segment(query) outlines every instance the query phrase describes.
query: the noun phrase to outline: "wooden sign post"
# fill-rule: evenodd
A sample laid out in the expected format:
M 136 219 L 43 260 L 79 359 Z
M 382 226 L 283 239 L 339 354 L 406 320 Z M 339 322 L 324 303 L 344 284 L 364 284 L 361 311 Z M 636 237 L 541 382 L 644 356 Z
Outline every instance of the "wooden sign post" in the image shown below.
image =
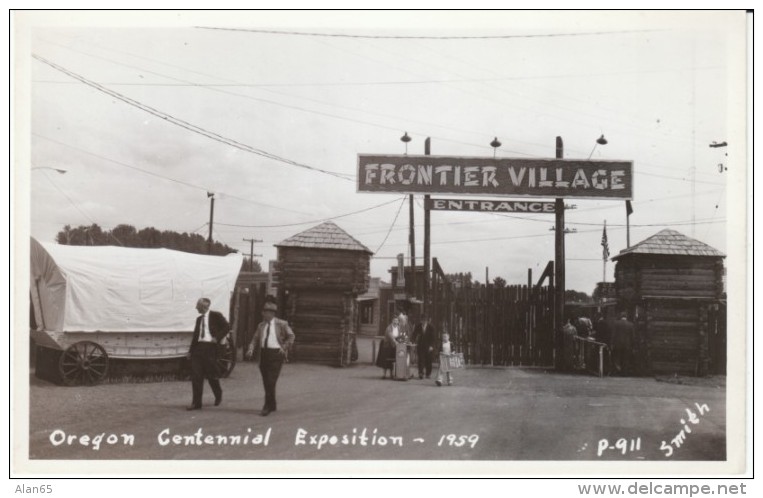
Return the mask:
M 557 352 L 561 350 L 560 345 L 562 338 L 561 328 L 564 324 L 565 276 L 565 255 L 564 232 L 565 226 L 564 199 L 559 197 L 555 199 L 555 274 L 554 282 L 555 296 L 554 300 L 555 304 L 554 308 L 554 333 L 556 348 Z M 556 137 L 556 159 L 563 159 L 563 142 L 561 137 Z M 559 354 L 556 358 L 557 364 L 562 360 Z
M 430 301 L 430 281 L 431 265 L 430 261 L 431 253 L 430 246 L 431 242 L 430 221 L 430 210 L 428 206 L 430 201 L 430 197 L 427 193 L 424 197 L 424 266 L 425 281 L 423 294 L 424 312 L 429 317 L 431 304 Z M 432 151 L 430 150 L 431 140 L 428 136 L 425 141 L 425 155 L 430 155 Z

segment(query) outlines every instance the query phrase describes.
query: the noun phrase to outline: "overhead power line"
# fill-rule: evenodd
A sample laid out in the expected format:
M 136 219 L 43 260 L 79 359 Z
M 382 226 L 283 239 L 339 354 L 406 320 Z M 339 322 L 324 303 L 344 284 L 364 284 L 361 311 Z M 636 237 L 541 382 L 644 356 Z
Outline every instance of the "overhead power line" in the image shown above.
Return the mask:
M 175 81 L 181 83 L 165 85 L 178 85 L 206 89 L 233 96 L 245 98 L 264 103 L 350 122 L 358 123 L 383 129 L 397 131 L 398 128 L 339 115 L 256 97 L 240 93 L 223 90 L 222 87 L 235 86 L 281 86 L 279 85 L 248 85 L 228 79 L 140 55 L 113 49 L 109 49 L 123 54 L 201 75 L 231 82 L 230 84 L 205 84 L 191 81 L 171 76 L 104 57 L 81 51 L 60 43 L 45 41 L 47 43 L 61 47 L 74 52 L 122 66 Z M 305 100 L 340 109 L 398 119 L 408 119 L 382 113 L 329 103 L 323 101 L 265 89 L 265 91 L 279 95 Z M 427 136 L 447 142 L 488 149 L 487 145 L 478 144 L 437 136 L 424 131 L 417 132 L 413 130 L 412 134 Z M 413 120 L 415 122 L 453 131 L 464 132 L 477 135 L 473 130 L 468 130 Z M 640 170 L 635 173 L 640 174 L 659 177 L 674 180 L 690 182 L 690 179 L 645 172 Z M 530 157 L 544 157 L 515 150 L 504 148 L 498 153 L 505 156 L 508 152 Z M 513 139 L 516 143 L 525 143 L 533 146 L 546 147 L 542 144 Z M 496 78 L 498 79 L 522 79 L 526 77 Z M 354 176 L 340 173 L 339 175 L 350 178 Z M 660 170 L 664 170 L 664 166 L 655 164 Z M 137 83 L 134 85 L 153 85 L 146 83 Z M 703 182 L 708 184 L 722 185 L 714 182 Z M 118 85 L 120 83 L 109 83 Z M 166 84 L 155 84 L 161 86 Z
M 296 223 L 272 225 L 248 225 L 224 223 L 216 222 L 217 225 L 242 228 L 275 228 L 296 226 L 315 223 L 325 222 L 369 211 L 395 202 L 399 199 L 395 199 L 390 201 L 367 208 L 339 215 L 320 219 Z
M 551 237 L 555 233 L 550 231 L 536 234 L 510 236 L 500 237 L 478 238 L 447 240 L 432 242 L 432 245 L 456 244 L 463 243 L 467 243 L 482 242 L 536 238 L 543 237 Z M 574 234 L 591 233 L 600 232 L 602 228 L 590 229 L 579 230 Z M 625 226 L 616 226 L 611 229 L 611 231 L 625 230 Z M 408 245 L 408 241 L 404 243 L 398 243 L 393 245 L 398 247 Z M 720 221 L 714 221 L 716 222 L 696 223 L 697 224 L 705 224 L 720 223 Z M 664 225 L 655 225 L 659 227 Z
M 281 87 L 338 87 L 369 86 L 420 85 L 426 85 L 456 83 L 478 83 L 575 78 L 589 78 L 602 76 L 632 75 L 658 73 L 679 72 L 690 70 L 686 68 L 670 68 L 668 69 L 652 69 L 610 72 L 572 73 L 547 74 L 480 78 L 425 79 L 411 80 L 348 81 L 299 82 L 274 82 L 252 83 L 239 82 L 235 83 L 202 83 L 184 82 L 170 83 L 114 81 L 102 83 L 107 85 L 116 86 L 163 87 L 233 87 L 256 88 Z M 33 83 L 56 84 L 75 84 L 77 82 L 53 80 L 33 80 Z M 719 68 L 715 66 L 692 68 L 698 70 L 712 70 Z M 189 70 L 178 66 L 174 66 L 182 69 Z M 154 59 L 147 59 L 156 62 Z M 63 45 L 55 44 L 67 48 Z
M 629 30 L 607 31 L 560 33 L 549 33 L 514 35 L 480 35 L 464 36 L 444 35 L 440 36 L 428 35 L 372 35 L 340 33 L 304 32 L 256 29 L 234 28 L 204 26 L 199 26 L 195 28 L 202 29 L 224 31 L 243 32 L 263 34 L 338 38 L 371 39 L 403 39 L 448 40 L 471 40 L 504 39 L 548 38 L 565 37 L 595 36 L 629 34 L 638 33 L 653 32 L 658 30 Z
M 152 176 L 176 183 L 191 188 L 207 192 L 214 190 L 208 186 L 196 185 L 188 182 L 163 175 L 116 160 L 92 152 L 33 132 L 32 135 L 51 142 L 77 151 L 84 154 L 124 167 Z M 221 194 L 228 198 L 234 199 L 260 206 L 284 211 L 302 215 L 306 215 L 306 213 L 264 203 L 241 197 L 224 192 L 216 191 L 219 194 Z
M 375 254 L 379 252 L 386 242 L 393 228 L 396 223 L 403 206 L 405 202 L 405 196 L 401 200 L 400 205 L 391 225 L 390 226 L 388 231 L 385 237 L 375 252 Z
M 167 75 L 104 57 L 77 50 L 65 45 L 51 42 L 46 42 L 86 56 L 106 61 L 119 66 L 125 67 L 179 82 L 182 86 L 194 87 L 280 107 L 348 122 L 366 125 L 381 129 L 398 132 L 400 127 L 386 125 L 299 106 L 253 96 L 224 89 L 227 86 L 238 86 L 238 84 L 230 85 L 219 85 L 203 84 Z M 263 90 L 277 95 L 304 100 L 339 109 L 401 120 L 410 120 L 407 118 L 331 103 L 263 88 Z M 476 144 L 438 136 L 428 132 L 412 130 L 411 134 L 426 136 L 447 142 L 476 147 L 490 150 L 487 145 Z M 161 61 L 132 54 L 126 53 L 128 55 L 208 77 L 222 78 Z M 476 132 L 462 129 L 414 120 L 419 123 L 452 131 L 471 133 L 477 135 Z M 541 157 L 520 151 L 505 148 L 499 152 L 503 154 L 511 152 L 525 156 Z M 354 179 L 352 175 L 337 173 L 347 179 Z M 512 140 L 516 142 L 523 142 L 518 140 Z
M 315 167 L 287 159 L 229 138 L 205 129 L 149 106 L 112 90 L 37 55 L 33 53 L 33 58 L 93 88 L 146 112 L 185 129 L 219 142 L 266 158 L 302 168 L 322 173 L 348 181 L 355 181 L 346 175 Z
M 60 187 L 48 176 L 46 172 L 43 172 L 45 177 L 55 189 L 59 191 L 69 202 L 75 209 L 94 225 L 95 223 L 92 218 L 85 213 Z M 109 232 L 110 236 L 119 243 L 120 247 L 124 245 L 113 233 Z

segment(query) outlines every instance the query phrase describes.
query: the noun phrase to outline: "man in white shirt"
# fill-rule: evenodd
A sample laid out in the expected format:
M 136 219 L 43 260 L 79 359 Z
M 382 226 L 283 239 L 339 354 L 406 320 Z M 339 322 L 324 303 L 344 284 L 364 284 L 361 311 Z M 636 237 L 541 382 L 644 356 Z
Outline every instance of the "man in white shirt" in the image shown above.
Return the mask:
M 276 385 L 282 366 L 295 339 L 295 335 L 287 322 L 275 317 L 277 306 L 274 302 L 267 302 L 263 309 L 263 320 L 260 324 L 247 351 L 247 356 L 253 356 L 259 364 L 265 395 L 265 402 L 260 415 L 265 416 L 277 410 L 276 395 Z
M 222 402 L 222 391 L 219 380 L 220 373 L 217 362 L 218 343 L 230 332 L 230 327 L 224 316 L 218 312 L 209 310 L 211 302 L 208 298 L 201 298 L 197 301 L 196 308 L 200 315 L 196 320 L 192 342 L 188 354 L 191 364 L 191 375 L 193 398 L 188 410 L 196 410 L 201 409 L 203 392 L 204 379 L 207 379 L 215 396 L 215 407 Z

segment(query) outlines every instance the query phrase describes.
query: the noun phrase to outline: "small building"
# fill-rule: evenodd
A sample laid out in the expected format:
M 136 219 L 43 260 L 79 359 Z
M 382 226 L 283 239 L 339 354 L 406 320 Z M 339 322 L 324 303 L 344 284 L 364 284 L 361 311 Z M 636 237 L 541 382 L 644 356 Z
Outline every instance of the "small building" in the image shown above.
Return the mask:
M 370 279 L 370 250 L 332 222 L 326 222 L 276 244 L 278 254 L 274 278 L 277 283 L 280 314 L 289 321 L 297 336 L 293 353 L 294 360 L 344 366 L 354 360 L 355 339 L 358 332 L 358 296 L 368 291 Z
M 382 315 L 384 319 L 380 333 L 382 334 L 394 316 L 402 312 L 406 313 L 412 324 L 418 322 L 423 311 L 423 297 L 426 284 L 425 266 L 404 266 L 404 258 L 402 254 L 397 254 L 398 261 L 397 265 L 389 269 L 391 285 L 387 293 L 382 292 Z
M 635 245 L 621 251 L 611 259 L 616 262 L 615 273 L 615 287 L 619 305 L 635 323 L 637 336 L 637 355 L 642 373 L 705 375 L 709 373 L 725 373 L 726 347 L 724 276 L 723 254 L 714 248 L 673 230 L 665 229 Z
M 383 332 L 382 328 L 387 326 L 384 310 L 382 303 L 386 303 L 389 295 L 390 285 L 377 277 L 371 277 L 368 291 L 357 298 L 359 309 L 359 334 L 362 336 L 367 336 L 371 337 L 379 335 Z

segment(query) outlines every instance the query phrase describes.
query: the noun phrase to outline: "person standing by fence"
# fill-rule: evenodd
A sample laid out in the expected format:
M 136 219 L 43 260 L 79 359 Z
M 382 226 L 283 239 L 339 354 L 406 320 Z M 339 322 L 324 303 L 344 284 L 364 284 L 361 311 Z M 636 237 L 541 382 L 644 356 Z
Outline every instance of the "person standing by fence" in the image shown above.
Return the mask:
M 579 316 L 576 320 L 575 325 L 577 332 L 578 337 L 590 337 L 593 333 L 593 326 L 591 321 L 588 317 L 584 316 Z
M 567 371 L 574 371 L 576 354 L 576 342 L 575 338 L 577 335 L 577 330 L 571 322 L 571 318 L 568 317 L 567 321 L 562 329 L 563 335 L 563 349 L 562 353 L 563 363 L 563 369 Z
M 392 321 L 387 327 L 385 331 L 384 337 L 380 343 L 379 348 L 375 362 L 378 367 L 383 369 L 383 375 L 382 379 L 386 378 L 388 369 L 390 374 L 390 379 L 393 379 L 392 370 L 396 354 L 396 343 L 401 334 L 399 321 L 399 317 L 394 317 Z
M 431 376 L 434 350 L 436 338 L 435 330 L 427 315 L 423 315 L 422 320 L 414 329 L 412 340 L 416 345 L 418 360 L 418 369 L 419 379 L 423 379 L 425 374 L 428 380 Z
M 633 323 L 627 319 L 627 314 L 623 311 L 620 315 L 620 319 L 612 323 L 610 328 L 611 340 L 610 346 L 611 350 L 613 372 L 618 375 L 625 375 L 630 373 L 631 367 L 631 359 L 633 352 L 635 331 L 635 327 Z

